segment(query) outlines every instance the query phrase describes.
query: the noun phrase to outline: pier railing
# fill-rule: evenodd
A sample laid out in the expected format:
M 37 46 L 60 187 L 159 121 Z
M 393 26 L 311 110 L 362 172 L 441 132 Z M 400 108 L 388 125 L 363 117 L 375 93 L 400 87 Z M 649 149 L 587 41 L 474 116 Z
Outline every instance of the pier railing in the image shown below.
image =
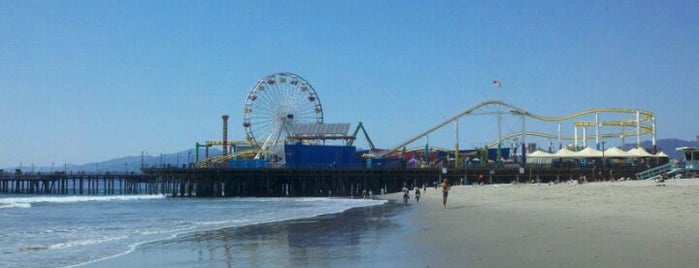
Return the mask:
M 644 180 L 655 179 L 659 177 L 663 174 L 665 173 L 669 175 L 669 171 L 670 173 L 675 167 L 676 169 L 676 165 L 672 163 L 669 163 L 662 165 L 643 171 L 636 173 L 636 176 L 637 180 Z

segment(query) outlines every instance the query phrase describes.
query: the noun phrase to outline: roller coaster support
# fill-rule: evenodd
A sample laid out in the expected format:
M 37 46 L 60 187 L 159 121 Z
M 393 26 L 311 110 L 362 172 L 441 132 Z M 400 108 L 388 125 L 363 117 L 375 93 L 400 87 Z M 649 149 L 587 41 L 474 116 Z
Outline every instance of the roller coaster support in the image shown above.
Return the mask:
M 626 136 L 636 136 L 637 140 L 637 147 L 640 147 L 640 136 L 650 134 L 654 141 L 656 135 L 655 128 L 655 119 L 652 112 L 644 110 L 634 109 L 610 108 L 598 108 L 590 109 L 563 116 L 555 117 L 542 116 L 530 113 L 518 107 L 501 101 L 491 100 L 486 100 L 456 115 L 441 122 L 429 129 L 382 153 L 375 155 L 375 157 L 381 158 L 396 151 L 405 146 L 423 137 L 453 121 L 476 112 L 480 108 L 493 105 L 506 109 L 513 115 L 522 115 L 522 130 L 518 135 L 522 135 L 522 145 L 526 146 L 525 135 L 530 135 L 553 138 L 557 138 L 559 142 L 559 147 L 562 147 L 561 139 L 574 140 L 575 147 L 580 146 L 578 136 L 578 128 L 582 126 L 582 144 L 586 145 L 587 138 L 586 127 L 595 127 L 596 135 L 595 140 L 599 145 L 600 139 L 621 137 L 622 147 Z M 592 114 L 596 117 L 594 121 L 578 121 L 574 122 L 574 137 L 561 137 L 560 132 L 560 123 L 558 136 L 542 133 L 525 131 L 525 116 L 539 121 L 554 122 L 559 122 L 574 119 L 588 114 Z M 631 119 L 604 121 L 599 121 L 598 113 L 618 113 L 633 114 L 635 118 Z M 606 126 L 621 127 L 621 133 L 600 133 L 600 128 Z M 635 131 L 626 132 L 626 126 L 631 126 L 635 127 Z M 506 137 L 498 137 L 498 140 L 493 145 L 498 144 Z M 524 149 L 522 154 L 527 155 Z M 498 111 L 498 116 L 502 113 Z
M 599 114 L 597 113 L 595 113 L 595 133 L 596 149 L 599 150 L 600 148 L 599 131 L 600 128 L 599 123 Z
M 522 167 L 525 167 L 527 163 L 526 154 L 527 154 L 526 149 L 526 144 L 525 117 L 525 113 L 520 113 L 522 117 L 521 119 L 522 121 L 522 132 L 521 130 L 522 136 Z
M 455 121 L 455 134 L 456 138 L 455 149 L 455 166 L 456 168 L 460 167 L 460 159 L 459 140 L 459 121 L 457 118 Z
M 471 113 L 481 107 L 486 105 L 497 104 L 509 107 L 512 110 L 517 111 L 522 113 L 526 113 L 525 111 L 517 107 L 504 103 L 500 101 L 483 101 L 477 105 L 462 112 L 439 123 L 433 127 L 419 134 L 396 146 L 392 149 L 384 152 L 378 155 L 379 158 L 381 158 L 388 154 L 396 151 L 420 138 L 421 138 L 453 121 Z
M 655 154 L 657 153 L 656 136 L 656 121 L 655 117 L 652 117 L 652 140 L 653 152 L 651 153 Z
M 498 138 L 497 149 L 496 164 L 497 162 L 498 166 L 502 163 L 501 158 L 501 152 L 502 132 L 502 126 L 501 128 L 502 122 L 502 116 L 501 112 L 498 112 L 497 115 Z
M 375 147 L 368 134 L 361 121 L 360 121 L 355 129 L 354 134 L 353 132 L 352 137 L 355 137 L 355 140 L 360 129 L 361 129 L 372 151 L 375 150 Z M 352 146 L 354 141 L 354 139 L 352 139 L 347 142 L 348 147 L 349 146 Z
M 641 143 L 640 139 L 641 135 L 640 124 L 640 111 L 637 110 L 636 113 L 636 124 L 637 142 L 637 147 L 635 148 L 639 148 L 641 147 Z
M 208 159 L 208 148 L 212 146 L 213 145 L 207 144 L 201 144 L 197 142 L 196 141 L 195 150 L 195 163 L 198 163 L 199 161 L 199 148 L 202 147 L 206 148 L 206 156 Z

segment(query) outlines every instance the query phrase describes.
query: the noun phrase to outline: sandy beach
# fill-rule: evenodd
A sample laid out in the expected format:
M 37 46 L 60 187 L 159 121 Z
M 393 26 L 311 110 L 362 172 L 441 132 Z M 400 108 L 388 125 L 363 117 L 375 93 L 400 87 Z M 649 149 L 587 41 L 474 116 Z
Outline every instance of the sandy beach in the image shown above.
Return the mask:
M 352 209 L 347 212 L 313 218 L 190 234 L 164 241 L 142 245 L 131 254 L 86 266 L 91 267 L 148 267 L 155 266 L 178 267 L 467 267 L 696 267 L 699 262 L 699 233 L 694 230 L 699 224 L 699 179 L 669 180 L 664 187 L 650 181 L 609 182 L 574 185 L 565 183 L 555 185 L 541 184 L 466 186 L 452 186 L 446 210 L 441 204 L 441 192 L 429 187 L 417 204 L 412 190 L 409 205 L 403 206 L 400 193 L 374 197 L 393 200 L 384 206 Z
M 429 187 L 410 216 L 420 230 L 407 242 L 414 245 L 415 254 L 427 259 L 426 266 L 435 267 L 663 267 L 696 267 L 699 262 L 699 233 L 695 230 L 699 224 L 699 180 L 695 179 L 669 180 L 662 187 L 651 181 L 639 181 L 596 183 L 577 185 L 567 184 L 547 185 L 526 184 L 518 185 L 456 186 L 451 188 L 446 210 L 441 205 L 441 192 Z M 392 194 L 391 198 L 398 199 L 402 194 Z

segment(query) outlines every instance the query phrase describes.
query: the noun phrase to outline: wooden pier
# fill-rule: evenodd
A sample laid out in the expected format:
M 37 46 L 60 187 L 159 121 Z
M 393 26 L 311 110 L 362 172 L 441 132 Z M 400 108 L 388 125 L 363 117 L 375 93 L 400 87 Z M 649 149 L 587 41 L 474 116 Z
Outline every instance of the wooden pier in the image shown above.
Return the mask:
M 151 175 L 143 174 L 67 174 L 61 173 L 45 174 L 39 173 L 33 174 L 28 174 L 10 175 L 6 174 L 0 175 L 0 192 L 4 193 L 27 194 L 45 194 L 68 195 L 125 195 L 148 194 L 155 194 L 164 190 L 159 188 L 168 184 L 160 182 Z
M 171 194 L 179 196 L 243 196 L 274 197 L 351 196 L 360 194 L 363 190 L 372 191 L 375 195 L 384 192 L 396 192 L 401 190 L 404 185 L 412 186 L 431 183 L 439 179 L 439 171 L 432 169 L 397 170 L 383 169 L 278 169 L 145 169 L 144 173 L 161 179 L 177 181 L 178 186 Z
M 159 194 L 182 197 L 186 196 L 207 197 L 287 197 L 344 196 L 358 196 L 365 190 L 370 191 L 374 194 L 398 192 L 406 185 L 411 188 L 425 185 L 430 186 L 444 178 L 448 179 L 452 185 L 476 183 L 480 176 L 482 183 L 513 183 L 563 181 L 585 177 L 589 181 L 597 181 L 623 177 L 631 179 L 638 170 L 630 167 L 609 169 L 592 167 L 582 168 L 543 168 L 529 167 L 525 169 L 509 168 L 470 167 L 463 169 L 419 168 L 405 169 L 288 169 L 278 168 L 256 169 L 182 168 L 153 168 L 143 169 L 141 174 L 120 174 L 116 173 L 94 174 L 0 174 L 0 193 L 31 194 L 79 195 L 122 195 Z

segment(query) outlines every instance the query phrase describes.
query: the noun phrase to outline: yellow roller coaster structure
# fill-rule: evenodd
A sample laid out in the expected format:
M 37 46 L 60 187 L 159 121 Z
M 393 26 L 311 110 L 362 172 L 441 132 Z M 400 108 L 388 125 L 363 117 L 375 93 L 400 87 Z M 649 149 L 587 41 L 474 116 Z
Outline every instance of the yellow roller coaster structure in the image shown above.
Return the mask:
M 208 148 L 214 146 L 223 146 L 225 142 L 218 140 L 208 140 L 203 144 L 196 143 L 196 152 L 195 161 L 197 167 L 209 167 L 221 165 L 228 161 L 232 159 L 252 159 L 260 151 L 259 146 L 248 141 L 227 141 L 225 146 L 238 147 L 238 149 L 234 150 L 228 150 L 233 153 L 227 155 L 223 155 L 211 157 L 208 156 L 208 153 L 200 162 L 198 154 L 200 147 Z M 244 149 L 240 149 L 241 146 Z
M 653 147 L 656 139 L 655 118 L 652 112 L 646 110 L 615 108 L 597 108 L 585 110 L 568 115 L 555 117 L 538 115 L 499 100 L 486 100 L 453 116 L 439 123 L 433 127 L 375 156 L 380 158 L 393 153 L 443 127 L 448 124 L 456 122 L 463 117 L 476 114 L 485 114 L 490 108 L 498 111 L 490 113 L 499 115 L 508 114 L 522 117 L 522 131 L 508 134 L 504 136 L 500 134 L 498 138 L 486 146 L 492 148 L 506 140 L 518 136 L 522 137 L 521 143 L 525 144 L 524 136 L 532 136 L 563 140 L 573 140 L 576 147 L 581 139 L 584 146 L 587 139 L 594 139 L 599 143 L 599 139 L 637 137 L 637 146 L 640 147 L 640 136 L 645 135 L 651 135 Z M 575 135 L 573 137 L 560 135 L 560 125 L 558 134 L 545 133 L 528 131 L 524 129 L 524 117 L 546 122 L 559 122 L 576 119 L 588 115 L 594 115 L 595 120 L 577 121 L 573 122 Z M 631 114 L 633 118 L 619 120 L 603 121 L 599 119 L 599 115 L 604 113 L 621 114 Z M 621 127 L 619 132 L 601 134 L 599 131 L 601 127 Z M 589 127 L 595 127 L 595 134 L 588 136 L 585 130 Z M 456 151 L 459 151 L 458 144 L 458 126 L 457 133 Z M 578 129 L 582 129 L 582 138 L 578 137 Z M 455 159 L 458 163 L 458 153 Z

